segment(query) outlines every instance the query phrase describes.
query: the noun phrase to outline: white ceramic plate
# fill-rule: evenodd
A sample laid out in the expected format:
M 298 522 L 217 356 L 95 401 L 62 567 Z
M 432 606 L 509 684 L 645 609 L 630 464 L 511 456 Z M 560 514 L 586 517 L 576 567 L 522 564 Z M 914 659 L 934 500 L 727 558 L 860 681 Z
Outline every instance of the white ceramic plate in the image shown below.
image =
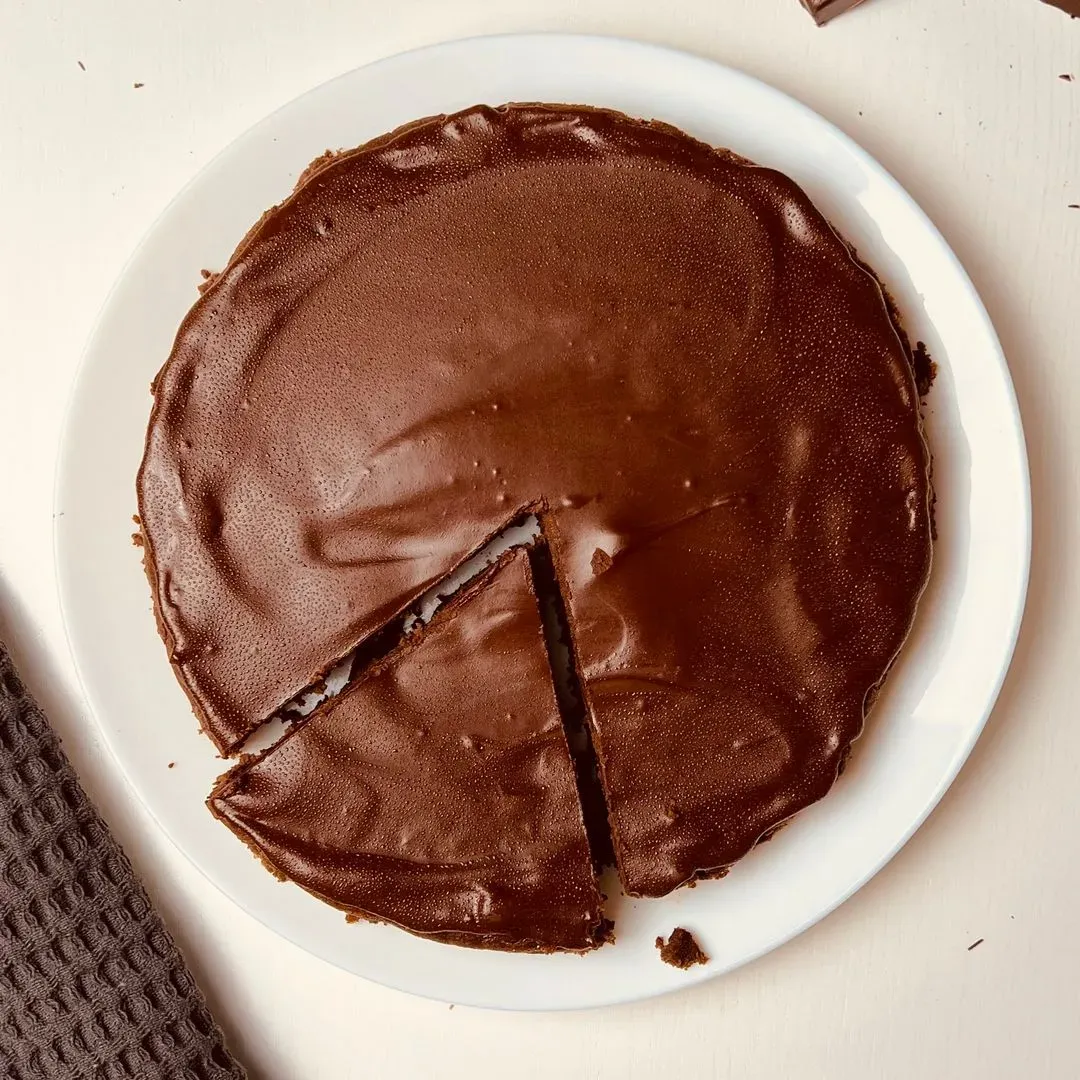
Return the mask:
M 65 618 L 76 663 L 96 719 L 134 789 L 171 838 L 210 879 L 257 919 L 316 955 L 380 983 L 448 1001 L 506 1008 L 570 1008 L 637 999 L 712 978 L 771 950 L 826 915 L 883 866 L 918 827 L 949 785 L 982 729 L 1006 671 L 1021 617 L 1029 559 L 1029 491 L 1022 431 L 1007 368 L 990 322 L 967 276 L 933 225 L 887 173 L 844 135 L 800 104 L 745 75 L 688 55 L 621 40 L 536 34 L 466 40 L 404 54 L 348 74 L 291 103 L 237 140 L 176 198 L 135 254 L 110 297 L 88 349 L 72 402 L 58 480 L 57 559 Z M 503 955 L 432 944 L 386 926 L 355 925 L 293 886 L 277 883 L 204 808 L 203 801 L 222 765 L 198 728 L 155 630 L 147 584 L 131 536 L 135 477 L 150 407 L 149 382 L 169 353 L 176 328 L 193 301 L 200 267 L 220 268 L 250 224 L 288 192 L 305 164 L 327 148 L 351 147 L 413 118 L 469 106 L 515 100 L 588 103 L 664 120 L 793 176 L 891 286 L 912 334 L 927 342 L 940 367 L 929 410 L 929 435 L 935 460 L 939 533 L 933 577 L 912 637 L 835 792 L 719 880 L 659 901 L 623 902 L 617 907 L 618 942 L 588 957 Z M 677 925 L 694 929 L 713 962 L 683 974 L 659 962 L 653 939 Z

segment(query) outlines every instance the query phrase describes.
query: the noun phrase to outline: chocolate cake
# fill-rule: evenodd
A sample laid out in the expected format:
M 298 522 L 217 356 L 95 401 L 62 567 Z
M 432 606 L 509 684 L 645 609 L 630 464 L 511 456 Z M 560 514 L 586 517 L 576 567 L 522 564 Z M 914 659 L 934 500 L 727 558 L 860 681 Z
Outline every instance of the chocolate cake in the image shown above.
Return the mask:
M 931 563 L 929 462 L 910 356 L 877 282 L 792 180 L 660 124 L 579 106 L 513 105 L 432 118 L 314 165 L 290 199 L 264 216 L 186 319 L 158 380 L 138 488 L 146 558 L 162 634 L 176 672 L 211 738 L 227 754 L 296 694 L 394 619 L 527 507 L 539 508 L 565 604 L 622 883 L 630 894 L 656 896 L 731 865 L 767 831 L 825 794 L 911 624 Z
M 558 710 L 527 559 L 521 554 L 474 585 L 469 595 L 292 730 L 264 756 L 236 768 L 224 778 L 209 800 L 210 808 L 280 874 L 353 915 L 397 924 L 417 934 L 464 944 L 508 950 L 588 950 L 604 941 L 605 929 L 570 758 Z

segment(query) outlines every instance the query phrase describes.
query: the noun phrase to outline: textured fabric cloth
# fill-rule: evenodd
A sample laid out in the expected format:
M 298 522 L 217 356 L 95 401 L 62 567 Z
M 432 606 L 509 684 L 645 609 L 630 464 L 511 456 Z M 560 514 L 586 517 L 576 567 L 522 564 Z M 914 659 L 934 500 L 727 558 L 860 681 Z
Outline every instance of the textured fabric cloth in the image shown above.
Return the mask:
M 6 1080 L 114 1080 L 172 1078 L 219 1080 L 245 1077 L 245 1071 L 225 1049 L 223 1038 L 185 964 L 123 853 L 80 786 L 53 730 L 19 679 L 4 648 L 0 644 L 0 1075 Z

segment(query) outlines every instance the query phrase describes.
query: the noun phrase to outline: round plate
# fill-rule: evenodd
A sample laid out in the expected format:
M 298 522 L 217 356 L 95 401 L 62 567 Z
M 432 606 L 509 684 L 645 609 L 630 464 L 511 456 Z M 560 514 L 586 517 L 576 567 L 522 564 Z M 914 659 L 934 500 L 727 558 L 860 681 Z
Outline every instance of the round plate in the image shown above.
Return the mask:
M 1029 560 L 1030 512 L 1025 450 L 1015 399 L 1000 345 L 972 284 L 934 226 L 891 177 L 848 138 L 808 109 L 758 81 L 705 60 L 638 43 L 589 37 L 530 35 L 466 40 L 404 54 L 345 75 L 285 107 L 234 142 L 177 197 L 136 252 L 107 303 L 86 354 L 71 406 L 58 479 L 56 551 L 64 614 L 77 668 L 100 727 L 132 786 L 169 836 L 214 883 L 257 919 L 316 955 L 380 983 L 448 1001 L 504 1008 L 570 1008 L 633 1000 L 692 984 L 730 970 L 785 942 L 839 905 L 894 855 L 935 805 L 964 761 L 990 712 L 1008 664 L 1021 617 Z M 156 633 L 147 583 L 131 538 L 136 476 L 151 403 L 148 388 L 193 300 L 200 267 L 222 267 L 249 226 L 290 191 L 300 171 L 327 148 L 352 147 L 416 117 L 514 100 L 587 103 L 661 120 L 793 176 L 889 285 L 913 337 L 926 341 L 939 369 L 928 409 L 929 439 L 934 456 L 939 537 L 932 580 L 911 636 L 836 791 L 735 867 L 729 877 L 656 901 L 616 901 L 617 943 L 587 957 L 505 955 L 434 944 L 387 926 L 352 924 L 293 885 L 280 884 L 206 811 L 203 801 L 223 765 L 198 727 Z M 713 961 L 684 973 L 660 963 L 653 940 L 678 924 L 693 929 Z

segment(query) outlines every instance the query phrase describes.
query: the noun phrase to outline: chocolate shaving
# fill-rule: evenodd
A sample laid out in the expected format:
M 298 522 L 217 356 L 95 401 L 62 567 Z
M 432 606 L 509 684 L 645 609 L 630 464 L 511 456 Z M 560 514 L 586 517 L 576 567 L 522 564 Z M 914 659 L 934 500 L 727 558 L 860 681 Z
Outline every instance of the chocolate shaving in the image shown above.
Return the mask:
M 594 552 L 591 558 L 591 569 L 593 574 L 598 576 L 610 569 L 613 564 L 613 559 L 608 553 L 598 547 Z

